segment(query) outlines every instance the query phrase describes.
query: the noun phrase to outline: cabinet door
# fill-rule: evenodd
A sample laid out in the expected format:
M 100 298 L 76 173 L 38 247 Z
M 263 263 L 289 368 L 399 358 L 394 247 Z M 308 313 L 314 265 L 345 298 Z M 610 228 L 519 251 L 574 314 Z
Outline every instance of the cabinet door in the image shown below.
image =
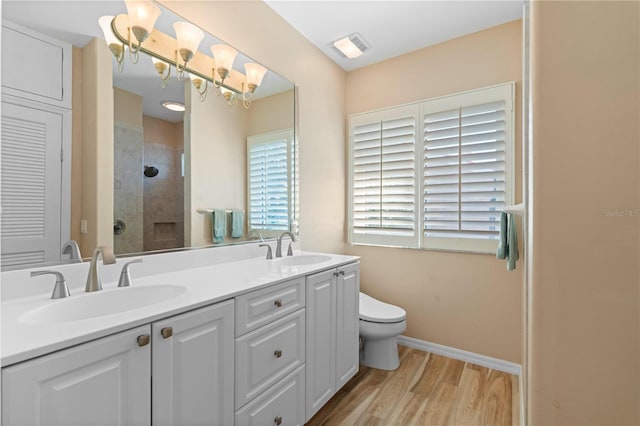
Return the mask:
M 157 322 L 152 325 L 153 349 L 152 363 L 153 367 L 152 418 L 154 425 L 233 425 L 234 413 L 234 301 L 227 301 Z
M 71 109 L 72 45 L 9 22 L 3 20 L 2 29 L 2 91 L 8 94 L 53 105 Z
M 14 425 L 81 426 L 149 425 L 151 420 L 150 345 L 138 346 L 137 337 L 150 334 L 150 326 L 143 326 L 9 367 L 2 369 L 2 424 L 8 426 Z
M 337 313 L 336 350 L 336 390 L 340 389 L 345 383 L 355 375 L 359 367 L 359 264 L 357 263 L 340 268 L 336 286 L 337 298 L 336 297 Z
M 336 305 L 336 282 L 335 269 L 315 274 L 307 277 L 306 344 L 306 417 L 307 421 L 332 397 L 336 390 L 335 383 L 336 367 L 335 363 Z

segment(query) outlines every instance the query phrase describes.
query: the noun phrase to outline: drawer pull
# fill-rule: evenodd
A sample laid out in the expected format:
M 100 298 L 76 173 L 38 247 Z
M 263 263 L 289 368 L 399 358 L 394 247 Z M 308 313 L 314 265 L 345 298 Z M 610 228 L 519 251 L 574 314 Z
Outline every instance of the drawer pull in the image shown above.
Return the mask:
M 274 353 L 274 354 L 276 358 L 280 358 L 282 355 L 282 350 L 276 350 Z
M 281 416 L 277 416 L 274 420 L 275 425 L 277 426 L 281 425 L 282 421 L 282 417 Z
M 162 337 L 166 339 L 172 336 L 173 335 L 173 331 L 172 327 L 165 327 L 161 329 L 161 333 Z
M 137 337 L 137 342 L 138 346 L 142 347 L 148 345 L 150 342 L 150 336 L 149 334 L 145 334 Z
M 277 307 L 282 307 L 283 304 L 281 300 L 280 299 L 276 299 L 274 302 L 274 305 Z

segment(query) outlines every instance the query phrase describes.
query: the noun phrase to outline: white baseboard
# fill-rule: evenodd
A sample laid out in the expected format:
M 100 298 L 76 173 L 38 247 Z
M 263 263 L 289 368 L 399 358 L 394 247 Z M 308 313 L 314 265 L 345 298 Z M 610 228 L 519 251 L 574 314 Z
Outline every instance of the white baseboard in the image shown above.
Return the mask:
M 511 362 L 471 352 L 418 339 L 400 335 L 397 339 L 398 344 L 412 348 L 448 357 L 454 359 L 475 364 L 481 366 L 516 375 L 521 375 L 521 365 Z

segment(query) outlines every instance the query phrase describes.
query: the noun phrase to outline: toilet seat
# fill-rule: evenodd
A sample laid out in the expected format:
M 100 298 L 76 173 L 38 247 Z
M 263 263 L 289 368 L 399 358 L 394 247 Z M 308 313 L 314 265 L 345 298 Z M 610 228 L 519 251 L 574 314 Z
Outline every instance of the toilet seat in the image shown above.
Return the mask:
M 378 323 L 395 323 L 403 321 L 406 319 L 406 311 L 400 307 L 386 303 L 360 292 L 359 300 L 360 304 L 359 309 L 359 316 L 361 320 Z

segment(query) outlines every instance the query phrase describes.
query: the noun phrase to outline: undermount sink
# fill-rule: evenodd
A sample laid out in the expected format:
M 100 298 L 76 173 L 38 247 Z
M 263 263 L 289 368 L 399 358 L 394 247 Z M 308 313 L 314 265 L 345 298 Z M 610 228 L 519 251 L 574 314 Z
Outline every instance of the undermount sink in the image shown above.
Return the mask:
M 332 256 L 324 255 L 315 255 L 310 254 L 306 255 L 297 255 L 292 256 L 284 257 L 278 260 L 279 263 L 283 265 L 309 265 L 313 264 L 322 263 L 330 260 Z
M 143 308 L 168 301 L 185 295 L 187 291 L 185 287 L 174 285 L 153 285 L 155 286 L 132 287 L 117 288 L 88 293 L 74 294 L 66 298 L 54 300 L 43 306 L 27 312 L 21 316 L 20 321 L 24 323 L 45 323 L 66 322 L 90 319 L 116 314 Z

